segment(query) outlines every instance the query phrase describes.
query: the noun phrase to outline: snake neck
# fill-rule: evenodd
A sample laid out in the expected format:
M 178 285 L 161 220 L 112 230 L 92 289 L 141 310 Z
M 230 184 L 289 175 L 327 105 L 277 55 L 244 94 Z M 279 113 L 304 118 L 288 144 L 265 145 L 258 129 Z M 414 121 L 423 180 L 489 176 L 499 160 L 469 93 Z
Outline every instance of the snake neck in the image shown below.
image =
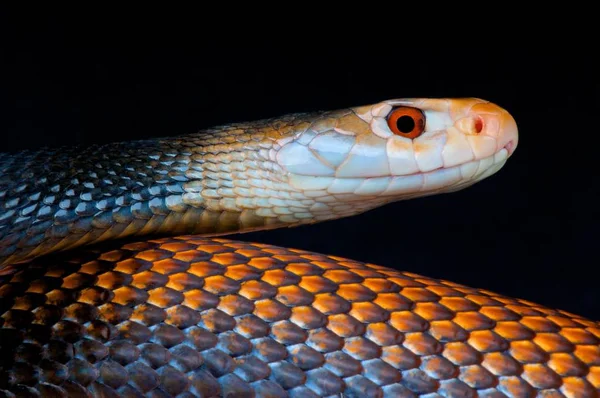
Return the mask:
M 134 236 L 184 234 L 215 235 L 315 222 L 314 214 L 310 210 L 317 202 L 289 184 L 287 175 L 273 159 L 273 151 L 277 150 L 277 140 L 289 136 L 306 124 L 304 115 L 290 115 L 283 118 L 249 124 L 234 124 L 180 137 L 119 143 L 83 148 L 63 148 L 51 150 L 27 151 L 14 154 L 0 154 L 0 266 L 29 260 L 45 254 L 112 239 Z

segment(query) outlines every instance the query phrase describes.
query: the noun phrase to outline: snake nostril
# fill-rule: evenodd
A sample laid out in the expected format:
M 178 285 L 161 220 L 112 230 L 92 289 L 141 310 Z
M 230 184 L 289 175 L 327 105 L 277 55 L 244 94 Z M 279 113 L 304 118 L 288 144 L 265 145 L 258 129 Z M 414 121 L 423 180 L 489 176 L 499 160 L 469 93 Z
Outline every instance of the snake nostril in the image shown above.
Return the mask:
M 481 117 L 477 116 L 474 119 L 474 124 L 475 132 L 478 134 L 482 132 L 484 125 L 483 120 Z

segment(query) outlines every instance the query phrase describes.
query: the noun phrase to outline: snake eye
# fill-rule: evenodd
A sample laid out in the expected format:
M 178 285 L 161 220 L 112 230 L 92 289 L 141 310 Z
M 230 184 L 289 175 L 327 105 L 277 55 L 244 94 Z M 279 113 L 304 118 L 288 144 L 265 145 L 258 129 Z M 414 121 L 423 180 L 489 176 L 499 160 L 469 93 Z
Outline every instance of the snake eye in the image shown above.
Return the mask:
M 425 115 L 418 109 L 410 107 L 397 107 L 391 111 L 387 118 L 388 126 L 394 134 L 408 138 L 415 138 L 421 135 L 425 128 Z

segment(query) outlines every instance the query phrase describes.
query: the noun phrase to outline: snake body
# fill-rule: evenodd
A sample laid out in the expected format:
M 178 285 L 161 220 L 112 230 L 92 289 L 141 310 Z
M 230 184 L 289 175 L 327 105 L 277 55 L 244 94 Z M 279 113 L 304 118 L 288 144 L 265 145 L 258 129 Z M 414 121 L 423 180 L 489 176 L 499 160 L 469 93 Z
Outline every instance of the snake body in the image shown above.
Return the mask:
M 8 396 L 353 397 L 531 397 L 596 397 L 600 390 L 600 323 L 576 315 L 487 291 L 343 258 L 270 245 L 220 239 L 217 235 L 307 224 L 354 215 L 391 202 L 463 189 L 497 172 L 516 149 L 518 136 L 515 121 L 506 110 L 480 99 L 400 99 L 335 111 L 296 114 L 248 123 L 231 124 L 188 135 L 80 148 L 60 148 L 0 155 L 0 395 Z M 397 133 L 388 121 L 400 107 L 418 111 L 424 118 L 423 131 L 416 137 Z

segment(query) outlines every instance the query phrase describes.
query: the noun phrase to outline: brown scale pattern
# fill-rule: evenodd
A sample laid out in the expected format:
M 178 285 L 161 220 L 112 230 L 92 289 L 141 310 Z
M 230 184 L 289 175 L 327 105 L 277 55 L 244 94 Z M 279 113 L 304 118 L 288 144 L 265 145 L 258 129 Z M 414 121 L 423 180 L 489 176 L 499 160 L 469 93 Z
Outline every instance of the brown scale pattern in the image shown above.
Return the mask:
M 600 389 L 600 323 L 524 301 L 469 287 L 342 258 L 260 244 L 188 236 L 127 244 L 115 249 L 90 248 L 47 258 L 0 279 L 0 396 L 52 396 L 247 397 L 323 397 L 340 395 L 358 397 L 596 397 Z

